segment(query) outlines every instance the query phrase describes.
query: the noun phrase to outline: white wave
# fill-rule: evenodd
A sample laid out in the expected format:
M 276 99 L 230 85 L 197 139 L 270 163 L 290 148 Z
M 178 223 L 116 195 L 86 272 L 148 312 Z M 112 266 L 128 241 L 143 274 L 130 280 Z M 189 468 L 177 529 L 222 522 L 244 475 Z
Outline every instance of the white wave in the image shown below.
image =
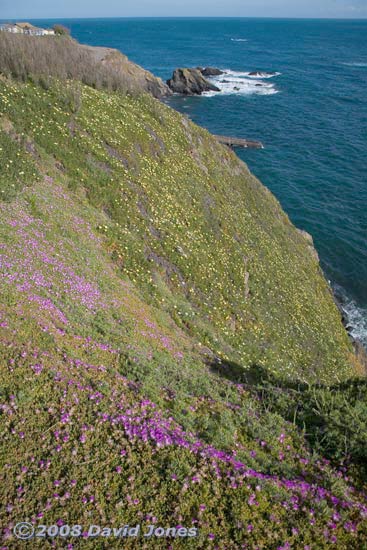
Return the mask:
M 362 344 L 367 350 L 367 309 L 362 308 L 357 306 L 355 302 L 347 296 L 345 291 L 338 286 L 335 288 L 337 299 L 339 300 L 340 306 L 346 318 L 347 322 L 346 326 L 351 336 L 355 339 L 362 343 Z
M 255 94 L 260 95 L 271 95 L 279 93 L 274 84 L 273 83 L 263 82 L 263 80 L 281 74 L 279 73 L 275 73 L 271 75 L 268 73 L 261 73 L 261 77 L 250 76 L 250 72 L 241 72 L 228 70 L 224 70 L 224 74 L 218 76 L 210 77 L 209 80 L 220 89 L 220 92 L 205 92 L 203 95 L 210 97 L 217 95 L 251 95 Z
M 348 326 L 350 333 L 352 337 L 359 341 L 367 348 L 367 310 L 360 309 L 352 300 L 343 306 L 344 311 L 348 320 Z
M 240 38 L 231 38 L 231 41 L 236 42 L 248 42 L 248 39 Z
M 234 71 L 227 69 L 229 70 L 224 70 L 224 74 L 231 76 L 244 77 L 254 79 L 268 79 L 276 77 L 282 74 L 279 72 L 254 71 L 243 72 L 235 71 Z
M 341 64 L 345 66 L 347 66 L 354 67 L 363 68 L 367 67 L 367 62 L 345 62 Z

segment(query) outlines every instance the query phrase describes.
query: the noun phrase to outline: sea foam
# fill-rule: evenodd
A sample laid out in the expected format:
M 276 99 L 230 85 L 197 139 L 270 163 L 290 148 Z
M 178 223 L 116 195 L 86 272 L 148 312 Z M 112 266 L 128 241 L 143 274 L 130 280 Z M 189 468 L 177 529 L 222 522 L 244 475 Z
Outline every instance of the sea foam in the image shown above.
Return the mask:
M 358 340 L 367 350 L 367 309 L 356 306 L 358 305 L 347 294 L 345 290 L 338 285 L 334 285 L 334 291 L 337 299 L 346 319 L 346 327 L 350 335 L 356 340 Z
M 343 62 L 342 65 L 350 67 L 363 68 L 367 68 L 367 62 Z
M 210 97 L 218 95 L 254 95 L 272 95 L 280 92 L 275 88 L 275 84 L 263 81 L 281 75 L 277 72 L 273 73 L 268 73 L 264 71 L 260 71 L 255 75 L 251 75 L 249 71 L 245 72 L 237 71 L 226 69 L 222 75 L 211 77 L 208 79 L 220 89 L 220 92 L 205 92 L 203 95 Z

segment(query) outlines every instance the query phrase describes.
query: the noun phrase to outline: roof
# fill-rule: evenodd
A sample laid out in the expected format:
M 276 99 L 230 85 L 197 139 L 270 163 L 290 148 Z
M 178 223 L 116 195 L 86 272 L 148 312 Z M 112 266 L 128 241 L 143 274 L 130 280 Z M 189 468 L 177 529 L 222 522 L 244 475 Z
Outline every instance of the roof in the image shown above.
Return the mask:
M 38 27 L 36 27 L 31 24 L 27 22 L 23 22 L 19 23 L 16 23 L 16 27 L 17 26 L 24 29 L 38 29 Z
M 28 30 L 30 33 L 37 33 L 54 34 L 54 30 L 52 29 L 46 29 L 39 27 L 37 27 L 27 22 L 21 22 L 17 23 L 0 23 L 0 30 L 10 30 L 12 29 L 26 33 L 27 33 Z

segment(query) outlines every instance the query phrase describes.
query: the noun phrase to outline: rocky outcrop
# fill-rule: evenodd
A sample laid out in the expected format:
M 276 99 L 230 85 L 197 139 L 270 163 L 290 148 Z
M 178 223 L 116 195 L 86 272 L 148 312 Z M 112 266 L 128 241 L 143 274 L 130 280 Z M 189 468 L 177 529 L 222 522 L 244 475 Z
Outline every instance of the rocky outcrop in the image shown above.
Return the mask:
M 212 91 L 220 92 L 220 89 L 206 79 L 199 69 L 185 68 L 179 68 L 174 71 L 172 78 L 167 81 L 167 84 L 173 92 L 186 95 L 201 95 L 203 92 Z
M 250 140 L 242 138 L 230 137 L 218 135 L 213 136 L 221 143 L 229 147 L 234 148 L 238 147 L 243 148 L 250 148 L 263 149 L 264 147 L 262 143 L 258 141 Z
M 198 68 L 202 74 L 202 75 L 206 77 L 215 76 L 219 76 L 225 74 L 224 71 L 221 70 L 216 68 L 210 67 L 207 67 L 203 68 Z
M 367 354 L 366 350 L 363 345 L 360 341 L 356 340 L 355 342 L 354 340 L 354 348 L 358 364 L 362 366 L 362 374 L 367 375 Z
M 312 235 L 307 232 L 307 231 L 300 229 L 297 228 L 298 233 L 306 240 L 308 244 L 309 250 L 313 258 L 318 262 L 319 262 L 319 256 L 317 251 L 314 245 L 314 243 Z
M 132 62 L 122 53 L 115 49 L 102 47 L 82 46 L 93 58 L 96 63 L 109 68 L 118 74 L 124 79 L 134 88 L 143 90 L 151 94 L 158 99 L 172 94 L 171 90 L 160 78 L 156 77 L 151 73 L 138 65 Z

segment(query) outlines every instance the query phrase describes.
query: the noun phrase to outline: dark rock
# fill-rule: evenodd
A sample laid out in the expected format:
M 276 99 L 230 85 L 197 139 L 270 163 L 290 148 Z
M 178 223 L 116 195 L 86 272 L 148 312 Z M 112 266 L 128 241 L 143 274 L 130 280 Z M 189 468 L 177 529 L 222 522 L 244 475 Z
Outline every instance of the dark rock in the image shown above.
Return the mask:
M 167 96 L 171 95 L 171 91 L 167 85 L 159 78 L 152 75 L 151 77 L 149 73 L 145 77 L 145 82 L 143 81 L 144 86 L 147 91 L 156 98 L 161 99 Z
M 107 152 L 110 156 L 120 161 L 125 168 L 130 168 L 130 165 L 128 161 L 122 154 L 107 143 L 104 144 L 104 145 Z
M 172 78 L 167 81 L 167 84 L 173 92 L 186 95 L 199 95 L 204 92 L 209 91 L 220 91 L 220 89 L 205 79 L 201 72 L 197 69 L 183 68 L 179 68 L 174 71 Z
M 216 68 L 211 67 L 207 67 L 205 68 L 199 68 L 199 69 L 203 76 L 207 77 L 214 76 L 219 76 L 226 73 L 223 72 L 225 71 L 222 71 Z
M 25 144 L 25 148 L 29 154 L 30 153 L 35 159 L 39 159 L 41 158 L 37 150 L 35 144 L 30 140 L 28 138 Z
M 221 143 L 230 147 L 253 148 L 262 149 L 264 148 L 262 143 L 258 141 L 250 140 L 242 138 L 224 136 L 220 135 L 213 136 Z

